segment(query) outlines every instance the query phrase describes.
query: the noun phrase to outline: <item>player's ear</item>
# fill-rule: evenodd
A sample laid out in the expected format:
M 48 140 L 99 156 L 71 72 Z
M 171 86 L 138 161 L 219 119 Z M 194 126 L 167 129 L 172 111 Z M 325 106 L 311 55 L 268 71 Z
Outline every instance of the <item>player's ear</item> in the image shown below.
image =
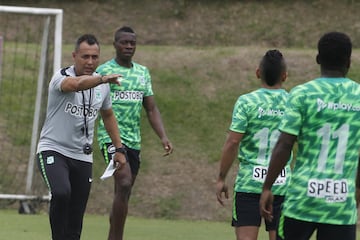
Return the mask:
M 256 76 L 259 80 L 261 77 L 261 71 L 258 67 L 256 70 Z
M 288 72 L 286 71 L 282 73 L 281 77 L 281 81 L 284 82 L 285 82 L 288 76 Z
M 346 64 L 346 67 L 349 69 L 351 65 L 351 59 L 349 58 Z
M 317 64 L 322 64 L 320 62 L 320 58 L 319 54 L 317 54 L 316 59 Z

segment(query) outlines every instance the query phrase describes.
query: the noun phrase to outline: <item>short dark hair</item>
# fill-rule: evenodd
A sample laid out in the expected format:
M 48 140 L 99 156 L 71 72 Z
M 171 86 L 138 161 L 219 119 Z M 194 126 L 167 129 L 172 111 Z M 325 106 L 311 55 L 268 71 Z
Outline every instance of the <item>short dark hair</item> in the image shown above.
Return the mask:
M 84 42 L 88 43 L 89 45 L 93 45 L 95 44 L 99 46 L 99 43 L 96 37 L 92 34 L 85 34 L 81 36 L 77 39 L 75 46 L 75 50 L 77 51 L 78 50 L 81 43 Z
M 123 26 L 121 27 L 117 30 L 116 31 L 114 35 L 114 39 L 115 43 L 119 38 L 119 34 L 122 32 L 133 33 L 135 33 L 133 29 L 131 27 L 127 26 Z
M 351 55 L 352 51 L 352 43 L 350 38 L 346 34 L 339 32 L 328 32 L 321 37 L 318 43 L 318 49 L 317 62 L 323 67 L 327 69 L 342 69 L 345 67 L 347 67 L 350 62 Z
M 268 50 L 262 58 L 261 62 L 260 63 L 260 68 L 262 80 L 266 82 L 267 85 L 272 86 L 273 86 L 281 80 L 281 73 L 286 72 L 287 68 L 283 55 L 279 50 L 275 49 L 273 50 Z

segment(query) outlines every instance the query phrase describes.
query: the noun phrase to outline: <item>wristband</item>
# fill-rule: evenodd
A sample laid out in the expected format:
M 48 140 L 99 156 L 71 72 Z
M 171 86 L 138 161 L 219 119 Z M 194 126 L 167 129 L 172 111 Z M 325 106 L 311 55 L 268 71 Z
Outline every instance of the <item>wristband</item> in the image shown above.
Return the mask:
M 127 152 L 125 147 L 123 146 L 119 148 L 116 148 L 115 152 L 123 153 L 125 156 Z

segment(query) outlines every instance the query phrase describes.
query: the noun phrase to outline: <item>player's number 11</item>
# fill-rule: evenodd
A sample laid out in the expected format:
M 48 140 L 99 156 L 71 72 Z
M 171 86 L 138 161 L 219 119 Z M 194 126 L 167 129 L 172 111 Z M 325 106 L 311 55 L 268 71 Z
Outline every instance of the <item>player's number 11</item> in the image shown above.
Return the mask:
M 263 128 L 254 135 L 254 139 L 259 139 L 259 146 L 257 162 L 260 164 L 263 164 L 270 160 L 271 154 L 280 134 L 280 130 L 275 130 L 271 132 L 268 128 Z
M 324 173 L 329 152 L 329 146 L 332 139 L 338 139 L 337 147 L 336 152 L 334 168 L 335 173 L 341 174 L 343 171 L 343 167 L 349 134 L 349 125 L 344 123 L 341 127 L 336 130 L 332 132 L 330 123 L 326 123 L 324 126 L 317 131 L 317 135 L 322 138 L 321 148 L 318 160 L 317 170 Z

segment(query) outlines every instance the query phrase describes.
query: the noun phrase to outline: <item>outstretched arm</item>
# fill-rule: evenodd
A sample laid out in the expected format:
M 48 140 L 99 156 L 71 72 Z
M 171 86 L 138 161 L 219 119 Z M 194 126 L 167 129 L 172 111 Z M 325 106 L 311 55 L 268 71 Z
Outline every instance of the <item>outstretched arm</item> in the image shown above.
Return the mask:
M 103 76 L 99 75 L 84 75 L 78 76 L 72 77 L 74 76 L 69 76 L 64 79 L 61 84 L 61 91 L 66 92 L 72 92 L 84 90 L 92 88 L 105 83 L 114 83 L 120 85 L 120 83 L 116 80 L 122 75 L 118 74 L 110 74 L 112 75 L 107 75 Z
M 234 160 L 235 160 L 238 152 L 238 148 L 241 140 L 242 140 L 243 134 L 230 131 L 228 135 L 222 150 L 222 153 L 220 161 L 220 167 L 217 181 L 216 186 L 216 194 L 218 202 L 222 205 L 224 205 L 224 204 L 222 197 L 223 192 L 226 199 L 227 197 L 228 199 L 228 187 L 225 183 L 226 175 L 227 177 L 228 172 L 232 165 Z
M 282 132 L 273 150 L 268 170 L 268 172 L 263 185 L 263 190 L 260 199 L 260 214 L 267 220 L 271 221 L 273 217 L 272 214 L 272 210 L 273 196 L 271 190 L 273 184 L 283 168 L 284 168 L 291 156 L 291 152 L 294 144 L 296 140 L 296 136 L 292 135 Z
M 149 122 L 151 126 L 160 139 L 164 148 L 165 152 L 164 156 L 171 154 L 173 150 L 173 147 L 166 134 L 166 133 L 162 120 L 160 112 L 155 102 L 154 96 L 148 96 L 144 98 L 143 105 L 145 109 L 147 116 Z

